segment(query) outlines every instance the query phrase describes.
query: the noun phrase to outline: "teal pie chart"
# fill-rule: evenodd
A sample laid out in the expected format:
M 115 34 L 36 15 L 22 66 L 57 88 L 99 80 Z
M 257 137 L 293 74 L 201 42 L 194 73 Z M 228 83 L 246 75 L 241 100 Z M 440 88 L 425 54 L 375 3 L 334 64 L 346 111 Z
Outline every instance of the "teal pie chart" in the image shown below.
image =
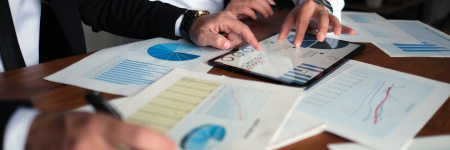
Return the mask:
M 226 133 L 225 128 L 219 125 L 204 125 L 196 128 L 190 131 L 189 133 L 184 136 L 180 144 L 181 147 L 186 150 L 199 150 L 210 149 L 214 148 L 217 144 L 219 144 L 224 140 Z
M 158 44 L 150 47 L 147 51 L 148 54 L 153 57 L 161 60 L 174 61 L 184 61 L 196 59 L 200 57 L 202 53 L 202 50 L 198 47 L 193 45 L 177 43 L 166 43 L 162 44 Z

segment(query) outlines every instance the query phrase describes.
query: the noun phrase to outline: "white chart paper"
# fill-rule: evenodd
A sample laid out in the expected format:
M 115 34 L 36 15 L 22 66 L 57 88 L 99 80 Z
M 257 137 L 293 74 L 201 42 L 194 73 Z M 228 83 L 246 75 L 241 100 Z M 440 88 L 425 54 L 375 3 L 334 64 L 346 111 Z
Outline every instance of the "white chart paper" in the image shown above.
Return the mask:
M 406 150 L 446 150 L 450 149 L 450 135 L 446 135 L 428 136 L 415 138 L 410 142 L 412 143 L 407 146 Z M 331 150 L 373 150 L 373 149 L 354 143 L 338 143 L 334 144 L 330 144 L 326 146 Z
M 325 121 L 316 118 L 299 111 L 295 109 L 293 109 L 280 127 L 276 135 L 272 139 L 271 143 L 269 145 L 266 149 L 279 149 L 283 147 L 294 143 L 302 140 L 316 135 L 323 132 L 326 127 Z
M 199 47 L 194 45 L 186 40 L 182 39 L 176 41 L 162 38 L 151 39 L 114 47 L 101 50 L 58 72 L 47 77 L 44 79 L 56 82 L 73 85 L 98 91 L 127 96 L 131 96 L 151 84 L 174 68 L 182 68 L 202 72 L 206 72 L 213 68 L 205 63 L 210 59 L 227 52 L 208 47 Z
M 392 57 L 450 57 L 450 36 L 430 26 L 419 21 L 390 20 L 395 25 L 421 42 L 420 44 L 395 43 L 392 42 L 388 43 L 372 43 L 376 46 L 382 50 L 387 54 Z
M 229 78 L 228 77 L 199 73 L 177 68 L 159 80 L 143 90 L 120 106 L 118 111 L 122 112 L 125 119 L 130 122 L 146 125 L 169 136 L 175 142 L 179 149 L 193 149 L 197 150 L 206 149 L 264 149 L 268 144 L 285 117 L 289 112 L 298 97 L 302 92 L 303 89 L 259 82 Z
M 406 33 L 402 30 L 384 18 L 375 13 L 353 12 L 345 12 L 345 10 L 342 14 L 342 20 L 341 24 L 350 27 L 357 32 L 355 35 L 348 35 L 344 34 L 337 36 L 332 33 L 328 33 L 327 37 L 353 42 L 368 42 L 391 43 L 396 42 L 401 43 L 420 44 L 420 42 L 410 35 Z
M 378 149 L 401 149 L 407 144 L 426 123 L 436 111 L 446 100 L 450 94 L 450 85 L 445 83 L 435 81 L 375 66 L 352 60 L 345 64 L 311 89 L 307 91 L 295 108 L 300 111 L 310 115 L 325 120 L 328 126 L 326 130 L 366 146 Z

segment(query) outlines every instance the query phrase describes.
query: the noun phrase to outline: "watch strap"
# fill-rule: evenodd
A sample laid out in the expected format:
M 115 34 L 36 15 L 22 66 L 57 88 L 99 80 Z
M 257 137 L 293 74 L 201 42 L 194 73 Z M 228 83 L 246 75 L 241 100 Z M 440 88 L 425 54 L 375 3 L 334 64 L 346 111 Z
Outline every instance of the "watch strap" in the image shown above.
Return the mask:
M 184 16 L 181 22 L 180 31 L 180 35 L 185 38 L 190 39 L 189 32 L 190 29 L 194 20 L 199 17 L 204 15 L 208 15 L 209 11 L 190 10 L 186 10 L 184 14 Z

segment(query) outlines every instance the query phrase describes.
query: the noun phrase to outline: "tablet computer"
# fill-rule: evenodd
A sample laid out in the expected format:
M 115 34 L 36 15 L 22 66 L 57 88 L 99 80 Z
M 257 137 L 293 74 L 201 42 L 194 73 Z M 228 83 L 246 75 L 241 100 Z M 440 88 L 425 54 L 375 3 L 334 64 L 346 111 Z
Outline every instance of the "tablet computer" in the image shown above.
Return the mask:
M 364 45 L 328 38 L 321 42 L 317 41 L 314 35 L 305 34 L 303 41 L 300 48 L 296 48 L 293 44 L 295 33 L 294 31 L 290 31 L 286 40 L 282 41 L 278 41 L 279 33 L 259 42 L 264 49 L 258 52 L 249 44 L 239 48 L 238 50 L 231 51 L 225 54 L 212 59 L 208 61 L 210 65 L 232 71 L 262 79 L 284 84 L 302 87 L 308 87 L 317 81 L 323 76 L 331 71 L 335 67 L 364 49 Z

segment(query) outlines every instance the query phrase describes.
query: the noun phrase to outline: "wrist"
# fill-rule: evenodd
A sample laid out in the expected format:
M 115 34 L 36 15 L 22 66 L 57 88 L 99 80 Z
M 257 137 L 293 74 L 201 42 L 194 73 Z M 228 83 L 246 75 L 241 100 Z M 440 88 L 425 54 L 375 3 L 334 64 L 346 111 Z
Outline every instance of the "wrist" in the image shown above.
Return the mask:
M 211 14 L 208 12 L 210 11 L 194 10 L 186 10 L 184 14 L 183 18 L 181 22 L 180 29 L 179 31 L 181 36 L 187 39 L 190 39 L 190 35 L 189 32 L 193 22 L 194 22 L 194 20 L 202 16 Z

